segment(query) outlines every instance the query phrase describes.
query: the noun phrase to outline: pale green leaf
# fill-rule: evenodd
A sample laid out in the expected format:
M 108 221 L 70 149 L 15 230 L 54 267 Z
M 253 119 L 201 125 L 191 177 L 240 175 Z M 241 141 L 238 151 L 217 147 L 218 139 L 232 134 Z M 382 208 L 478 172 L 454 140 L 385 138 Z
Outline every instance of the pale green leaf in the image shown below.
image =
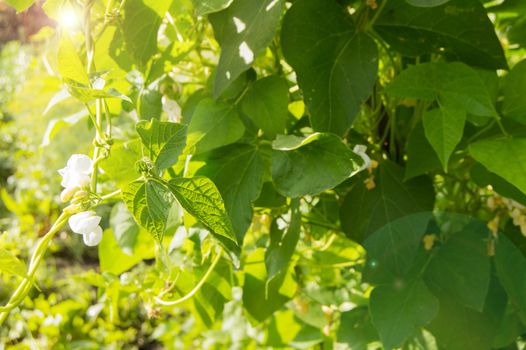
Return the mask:
M 80 84 L 89 85 L 90 81 L 87 73 L 87 69 L 81 59 L 74 44 L 71 39 L 67 34 L 64 34 L 61 39 L 58 50 L 57 63 L 59 72 L 64 80 L 71 80 Z
M 31 6 L 35 1 L 36 0 L 5 0 L 7 4 L 16 9 L 17 12 L 21 12 L 25 10 Z
M 9 275 L 16 275 L 20 277 L 25 277 L 27 272 L 27 267 L 25 263 L 17 258 L 17 257 L 7 250 L 0 247 L 0 271 Z

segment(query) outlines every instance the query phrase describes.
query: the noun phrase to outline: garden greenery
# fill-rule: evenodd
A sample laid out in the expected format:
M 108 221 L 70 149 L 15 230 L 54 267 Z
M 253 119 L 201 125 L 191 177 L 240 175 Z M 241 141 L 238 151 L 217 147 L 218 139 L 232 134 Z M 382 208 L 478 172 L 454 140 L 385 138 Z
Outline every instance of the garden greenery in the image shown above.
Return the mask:
M 46 108 L 30 117 L 61 111 L 47 125 L 39 153 L 61 153 L 62 164 L 49 169 L 49 224 L 33 245 L 27 266 L 17 255 L 25 255 L 5 243 L 0 243 L 0 270 L 10 291 L 0 309 L 1 334 L 9 345 L 24 341 L 23 335 L 6 331 L 28 312 L 43 305 L 38 271 L 60 250 L 98 250 L 95 269 L 68 278 L 96 288 L 97 292 L 78 304 L 60 311 L 45 303 L 51 318 L 28 325 L 29 333 L 50 348 L 139 348 L 139 338 L 171 348 L 452 349 L 456 350 L 519 349 L 526 333 L 526 64 L 526 5 L 518 0 L 48 0 L 42 5 L 47 15 L 57 21 L 57 28 L 42 30 L 34 40 L 48 43 L 45 50 L 46 74 L 61 82 L 46 86 L 54 94 Z M 33 209 L 20 210 L 23 193 L 2 189 L 4 206 L 20 219 Z M 69 247 L 54 248 L 57 233 L 76 232 Z M 15 220 L 0 242 L 30 229 Z M 30 6 L 33 0 L 6 0 L 20 12 Z M 61 332 L 46 331 L 45 325 L 54 324 Z M 115 328 L 136 330 L 117 336 Z

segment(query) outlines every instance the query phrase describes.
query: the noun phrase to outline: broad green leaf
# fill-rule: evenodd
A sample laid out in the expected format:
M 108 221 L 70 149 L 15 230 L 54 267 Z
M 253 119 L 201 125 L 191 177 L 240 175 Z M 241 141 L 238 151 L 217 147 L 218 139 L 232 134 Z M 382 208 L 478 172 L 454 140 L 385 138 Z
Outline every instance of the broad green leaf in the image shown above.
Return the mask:
M 474 143 L 469 146 L 469 152 L 472 157 L 486 167 L 490 171 L 501 177 L 516 187 L 521 191 L 526 194 L 526 177 L 523 175 L 526 174 L 526 139 L 516 138 L 502 138 L 504 139 L 484 140 Z
M 187 127 L 181 124 L 169 122 L 160 122 L 153 118 L 150 122 L 142 121 L 137 124 L 136 129 L 142 140 L 143 145 L 149 150 L 149 157 L 155 164 L 158 168 L 163 169 L 167 168 L 175 164 L 184 148 L 186 143 L 186 137 Z
M 438 290 L 440 294 L 446 294 L 461 304 L 479 311 L 483 310 L 490 281 L 490 261 L 487 252 L 487 245 L 486 240 L 490 233 L 483 222 L 471 222 L 459 232 L 453 234 L 446 243 L 438 248 L 427 268 L 424 277 L 428 285 L 432 291 Z
M 276 311 L 283 307 L 283 305 L 293 297 L 297 289 L 297 285 L 291 275 L 292 269 L 274 279 L 267 285 L 267 273 L 265 263 L 265 250 L 260 248 L 251 253 L 246 260 L 246 264 L 244 268 L 243 299 L 243 305 L 248 314 L 254 319 L 260 323 L 269 317 Z
M 422 7 L 433 7 L 442 5 L 446 3 L 451 0 L 406 0 L 406 2 L 413 6 Z
M 16 275 L 20 277 L 25 277 L 27 272 L 27 267 L 25 263 L 19 259 L 9 251 L 3 248 L 0 248 L 0 272 L 2 272 L 11 275 Z
M 387 88 L 387 92 L 393 96 L 411 98 L 427 101 L 437 101 L 442 105 L 446 105 L 451 108 L 460 109 L 472 114 L 482 116 L 496 116 L 496 112 L 493 104 L 493 100 L 484 82 L 475 70 L 462 63 L 431 62 L 412 66 L 401 72 Z
M 58 69 L 63 79 L 72 80 L 81 84 L 89 85 L 90 81 L 87 74 L 87 69 L 80 58 L 76 48 L 68 35 L 63 35 L 60 42 L 57 59 Z
M 412 6 L 404 0 L 389 0 L 374 26 L 375 31 L 396 50 L 407 56 L 416 56 L 433 53 L 442 53 L 454 60 L 462 61 L 468 64 L 490 69 L 507 68 L 507 62 L 491 21 L 488 17 L 484 7 L 479 0 L 451 0 L 440 6 L 424 8 Z
M 395 281 L 404 281 L 415 260 L 418 250 L 422 244 L 422 238 L 425 233 L 429 221 L 431 217 L 431 213 L 419 213 L 417 214 L 409 215 L 386 224 L 366 239 L 363 245 L 367 253 L 367 262 L 363 271 L 362 277 L 365 282 L 376 284 L 384 284 L 391 283 Z
M 372 292 L 370 298 L 370 310 L 372 321 L 378 332 L 381 340 L 386 349 L 390 349 L 399 346 L 420 327 L 427 325 L 437 314 L 439 309 L 439 304 L 437 299 L 430 292 L 424 283 L 420 278 L 407 284 L 401 283 L 401 285 L 385 285 L 376 287 Z
M 140 175 L 135 169 L 136 162 L 142 157 L 141 146 L 141 141 L 138 139 L 122 142 L 117 142 L 112 146 L 110 154 L 108 158 L 104 159 L 100 162 L 100 166 L 112 181 L 113 180 L 120 189 L 124 189 L 129 183 L 137 179 Z
M 271 240 L 265 255 L 265 261 L 267 273 L 267 287 L 271 282 L 271 281 L 281 274 L 286 272 L 296 248 L 300 236 L 301 228 L 301 214 L 299 206 L 299 200 L 295 199 L 291 205 L 290 223 L 286 230 L 281 232 L 275 224 L 271 226 L 271 230 L 279 231 L 279 235 L 270 235 Z
M 201 16 L 220 11 L 228 7 L 234 0 L 192 0 L 195 8 L 196 15 Z
M 341 345 L 345 344 L 346 349 L 359 350 L 368 350 L 368 344 L 378 339 L 378 335 L 374 327 L 371 322 L 371 317 L 367 307 L 358 307 L 349 311 L 341 313 L 340 322 L 337 334 L 337 344 Z
M 282 194 L 289 197 L 297 197 L 316 194 L 335 187 L 358 171 L 364 161 L 347 147 L 337 135 L 326 133 L 316 133 L 304 138 L 293 136 L 280 136 L 273 142 L 272 165 L 272 177 L 278 191 Z
M 435 151 L 430 144 L 425 134 L 423 123 L 419 122 L 413 129 L 410 134 L 408 139 L 406 148 L 407 158 L 407 162 L 405 170 L 404 180 L 407 180 L 417 176 L 425 174 L 429 172 L 441 169 L 441 163 Z
M 123 35 L 127 50 L 133 58 L 136 64 L 144 68 L 146 64 L 157 51 L 157 37 L 162 18 L 170 5 L 170 1 L 148 0 L 130 0 L 125 2 L 123 19 L 122 24 Z
M 526 124 L 526 102 L 521 92 L 526 90 L 526 60 L 523 60 L 514 66 L 513 68 L 505 78 L 503 108 L 502 112 L 505 117 L 511 118 L 522 124 Z
M 242 137 L 245 130 L 244 126 L 236 111 L 235 107 L 219 101 L 215 101 L 210 98 L 204 98 L 198 104 L 195 109 L 188 127 L 187 148 L 188 152 L 196 154 L 201 153 L 226 145 L 233 143 Z
M 205 177 L 194 177 L 192 178 L 179 178 L 171 179 L 168 183 L 169 189 L 183 208 L 198 220 L 218 238 L 232 242 L 237 245 L 236 235 L 233 231 L 232 225 L 229 217 L 226 211 L 223 200 L 220 193 L 212 181 Z
M 378 54 L 376 44 L 368 35 L 358 32 L 348 14 L 333 0 L 301 0 L 294 3 L 285 16 L 281 33 L 281 39 L 284 56 L 296 71 L 299 84 L 305 96 L 305 102 L 308 108 L 313 129 L 317 131 L 328 131 L 341 135 L 345 133 L 358 113 L 361 105 L 370 95 L 377 75 L 378 65 Z
M 89 86 L 70 79 L 64 78 L 64 82 L 66 83 L 66 88 L 69 94 L 74 97 L 85 103 L 91 102 L 102 98 L 107 99 L 114 98 L 118 98 L 124 101 L 131 103 L 131 101 L 128 97 L 124 95 L 112 88 L 106 89 L 96 89 Z
M 230 6 L 223 11 L 210 15 L 209 18 L 214 28 L 215 36 L 221 46 L 221 54 L 216 72 L 214 87 L 214 96 L 218 97 L 233 81 L 253 63 L 256 57 L 272 40 L 282 13 L 285 0 L 255 0 L 248 2 L 241 0 L 234 0 Z
M 371 234 L 385 225 L 405 216 L 416 213 L 433 211 L 435 197 L 431 180 L 425 176 L 417 177 L 404 181 L 404 169 L 391 161 L 384 161 L 374 174 L 375 187 L 371 190 L 367 189 L 364 183 L 358 179 L 344 200 L 340 213 L 340 217 L 342 228 L 349 237 L 358 242 L 362 242 Z
M 492 342 L 505 311 L 507 299 L 504 291 L 496 279 L 492 277 L 483 312 L 479 312 L 463 305 L 459 303 L 453 298 L 443 295 L 438 295 L 440 307 L 437 317 L 431 323 L 427 328 L 432 332 L 437 340 L 438 344 L 444 348 L 450 350 L 488 350 L 492 349 Z
M 161 243 L 162 241 L 168 217 L 169 210 L 173 201 L 173 198 L 167 188 L 160 184 L 154 181 L 145 181 L 140 180 L 130 183 L 123 193 L 123 198 L 128 208 L 133 215 L 138 224 L 144 228 L 154 237 L 157 242 Z
M 25 10 L 31 6 L 35 1 L 36 0 L 5 0 L 7 4 L 14 8 L 17 12 L 21 12 Z
M 263 132 L 271 138 L 273 138 L 278 134 L 283 134 L 285 129 L 288 116 L 288 86 L 286 80 L 277 76 L 269 76 L 255 82 L 250 88 L 244 97 L 241 103 L 243 113 L 250 117 L 256 126 L 263 130 Z
M 244 236 L 252 221 L 252 211 L 253 203 L 258 197 L 261 192 L 263 184 L 263 176 L 265 172 L 265 165 L 261 152 L 258 148 L 251 145 L 234 144 L 229 146 L 218 149 L 210 153 L 205 156 L 206 165 L 201 168 L 197 171 L 197 175 L 205 176 L 211 179 L 218 188 L 224 200 L 226 209 L 231 219 L 238 242 L 242 242 Z
M 157 87 L 145 87 L 140 90 L 137 99 L 137 110 L 139 118 L 145 120 L 156 119 L 160 119 L 162 111 L 162 95 Z
M 466 119 L 466 114 L 463 110 L 454 108 L 444 104 L 441 108 L 426 111 L 423 116 L 423 123 L 426 136 L 439 158 L 445 171 L 448 169 L 449 158 L 462 138 Z
M 124 203 L 118 202 L 112 209 L 110 217 L 110 225 L 113 234 L 118 245 L 123 252 L 128 255 L 131 255 L 134 247 L 136 243 L 140 228 L 134 220 L 132 215 Z
M 322 343 L 323 339 L 321 331 L 318 327 L 303 323 L 295 314 L 293 310 L 288 309 L 286 310 L 276 312 L 271 319 L 268 326 L 268 336 L 265 345 L 273 349 L 292 347 L 296 349 L 311 349 L 316 348 L 316 345 Z
M 499 280 L 506 291 L 511 303 L 518 312 L 523 324 L 526 324 L 526 259 L 520 250 L 504 235 L 500 234 L 496 242 L 495 251 L 495 264 Z

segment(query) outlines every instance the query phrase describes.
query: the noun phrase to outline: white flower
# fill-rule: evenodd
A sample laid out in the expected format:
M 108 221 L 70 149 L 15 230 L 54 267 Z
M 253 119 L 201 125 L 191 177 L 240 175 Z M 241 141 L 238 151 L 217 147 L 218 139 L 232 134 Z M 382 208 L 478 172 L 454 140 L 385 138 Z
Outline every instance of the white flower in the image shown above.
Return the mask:
M 73 232 L 83 235 L 83 239 L 84 243 L 88 246 L 95 246 L 99 244 L 102 238 L 103 230 L 99 225 L 102 218 L 93 211 L 84 211 L 76 214 L 70 217 L 68 221 L 71 228 Z
M 83 239 L 84 243 L 88 246 L 95 246 L 99 244 L 101 242 L 103 233 L 101 226 L 97 226 L 93 231 L 83 234 Z
M 92 161 L 88 156 L 81 154 L 74 154 L 69 159 L 66 167 L 58 171 L 62 178 L 61 185 L 65 188 L 61 194 L 61 200 L 65 202 L 71 199 L 72 196 L 80 189 L 89 185 L 91 180 L 92 165 Z
M 80 234 L 85 234 L 90 232 L 94 230 L 99 224 L 101 220 L 101 217 L 96 215 L 95 211 L 84 211 L 86 212 L 81 212 L 74 215 L 70 217 L 68 221 L 71 228 L 73 232 Z
M 368 155 L 366 154 L 367 146 L 359 144 L 354 146 L 353 152 L 360 156 L 363 159 L 364 163 L 359 169 L 358 171 L 362 171 L 371 167 L 372 166 L 372 162 Z

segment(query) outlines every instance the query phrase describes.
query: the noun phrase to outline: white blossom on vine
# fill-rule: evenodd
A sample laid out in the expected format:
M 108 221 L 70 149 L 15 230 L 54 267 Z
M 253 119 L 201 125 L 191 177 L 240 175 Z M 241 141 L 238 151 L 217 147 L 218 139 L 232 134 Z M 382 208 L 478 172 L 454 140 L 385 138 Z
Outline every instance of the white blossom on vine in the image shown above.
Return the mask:
M 88 186 L 89 186 L 91 180 L 92 166 L 92 160 L 88 156 L 81 154 L 74 154 L 69 159 L 66 166 L 58 171 L 62 178 L 61 184 L 64 188 L 61 194 L 61 200 L 65 202 L 69 201 L 77 191 Z

